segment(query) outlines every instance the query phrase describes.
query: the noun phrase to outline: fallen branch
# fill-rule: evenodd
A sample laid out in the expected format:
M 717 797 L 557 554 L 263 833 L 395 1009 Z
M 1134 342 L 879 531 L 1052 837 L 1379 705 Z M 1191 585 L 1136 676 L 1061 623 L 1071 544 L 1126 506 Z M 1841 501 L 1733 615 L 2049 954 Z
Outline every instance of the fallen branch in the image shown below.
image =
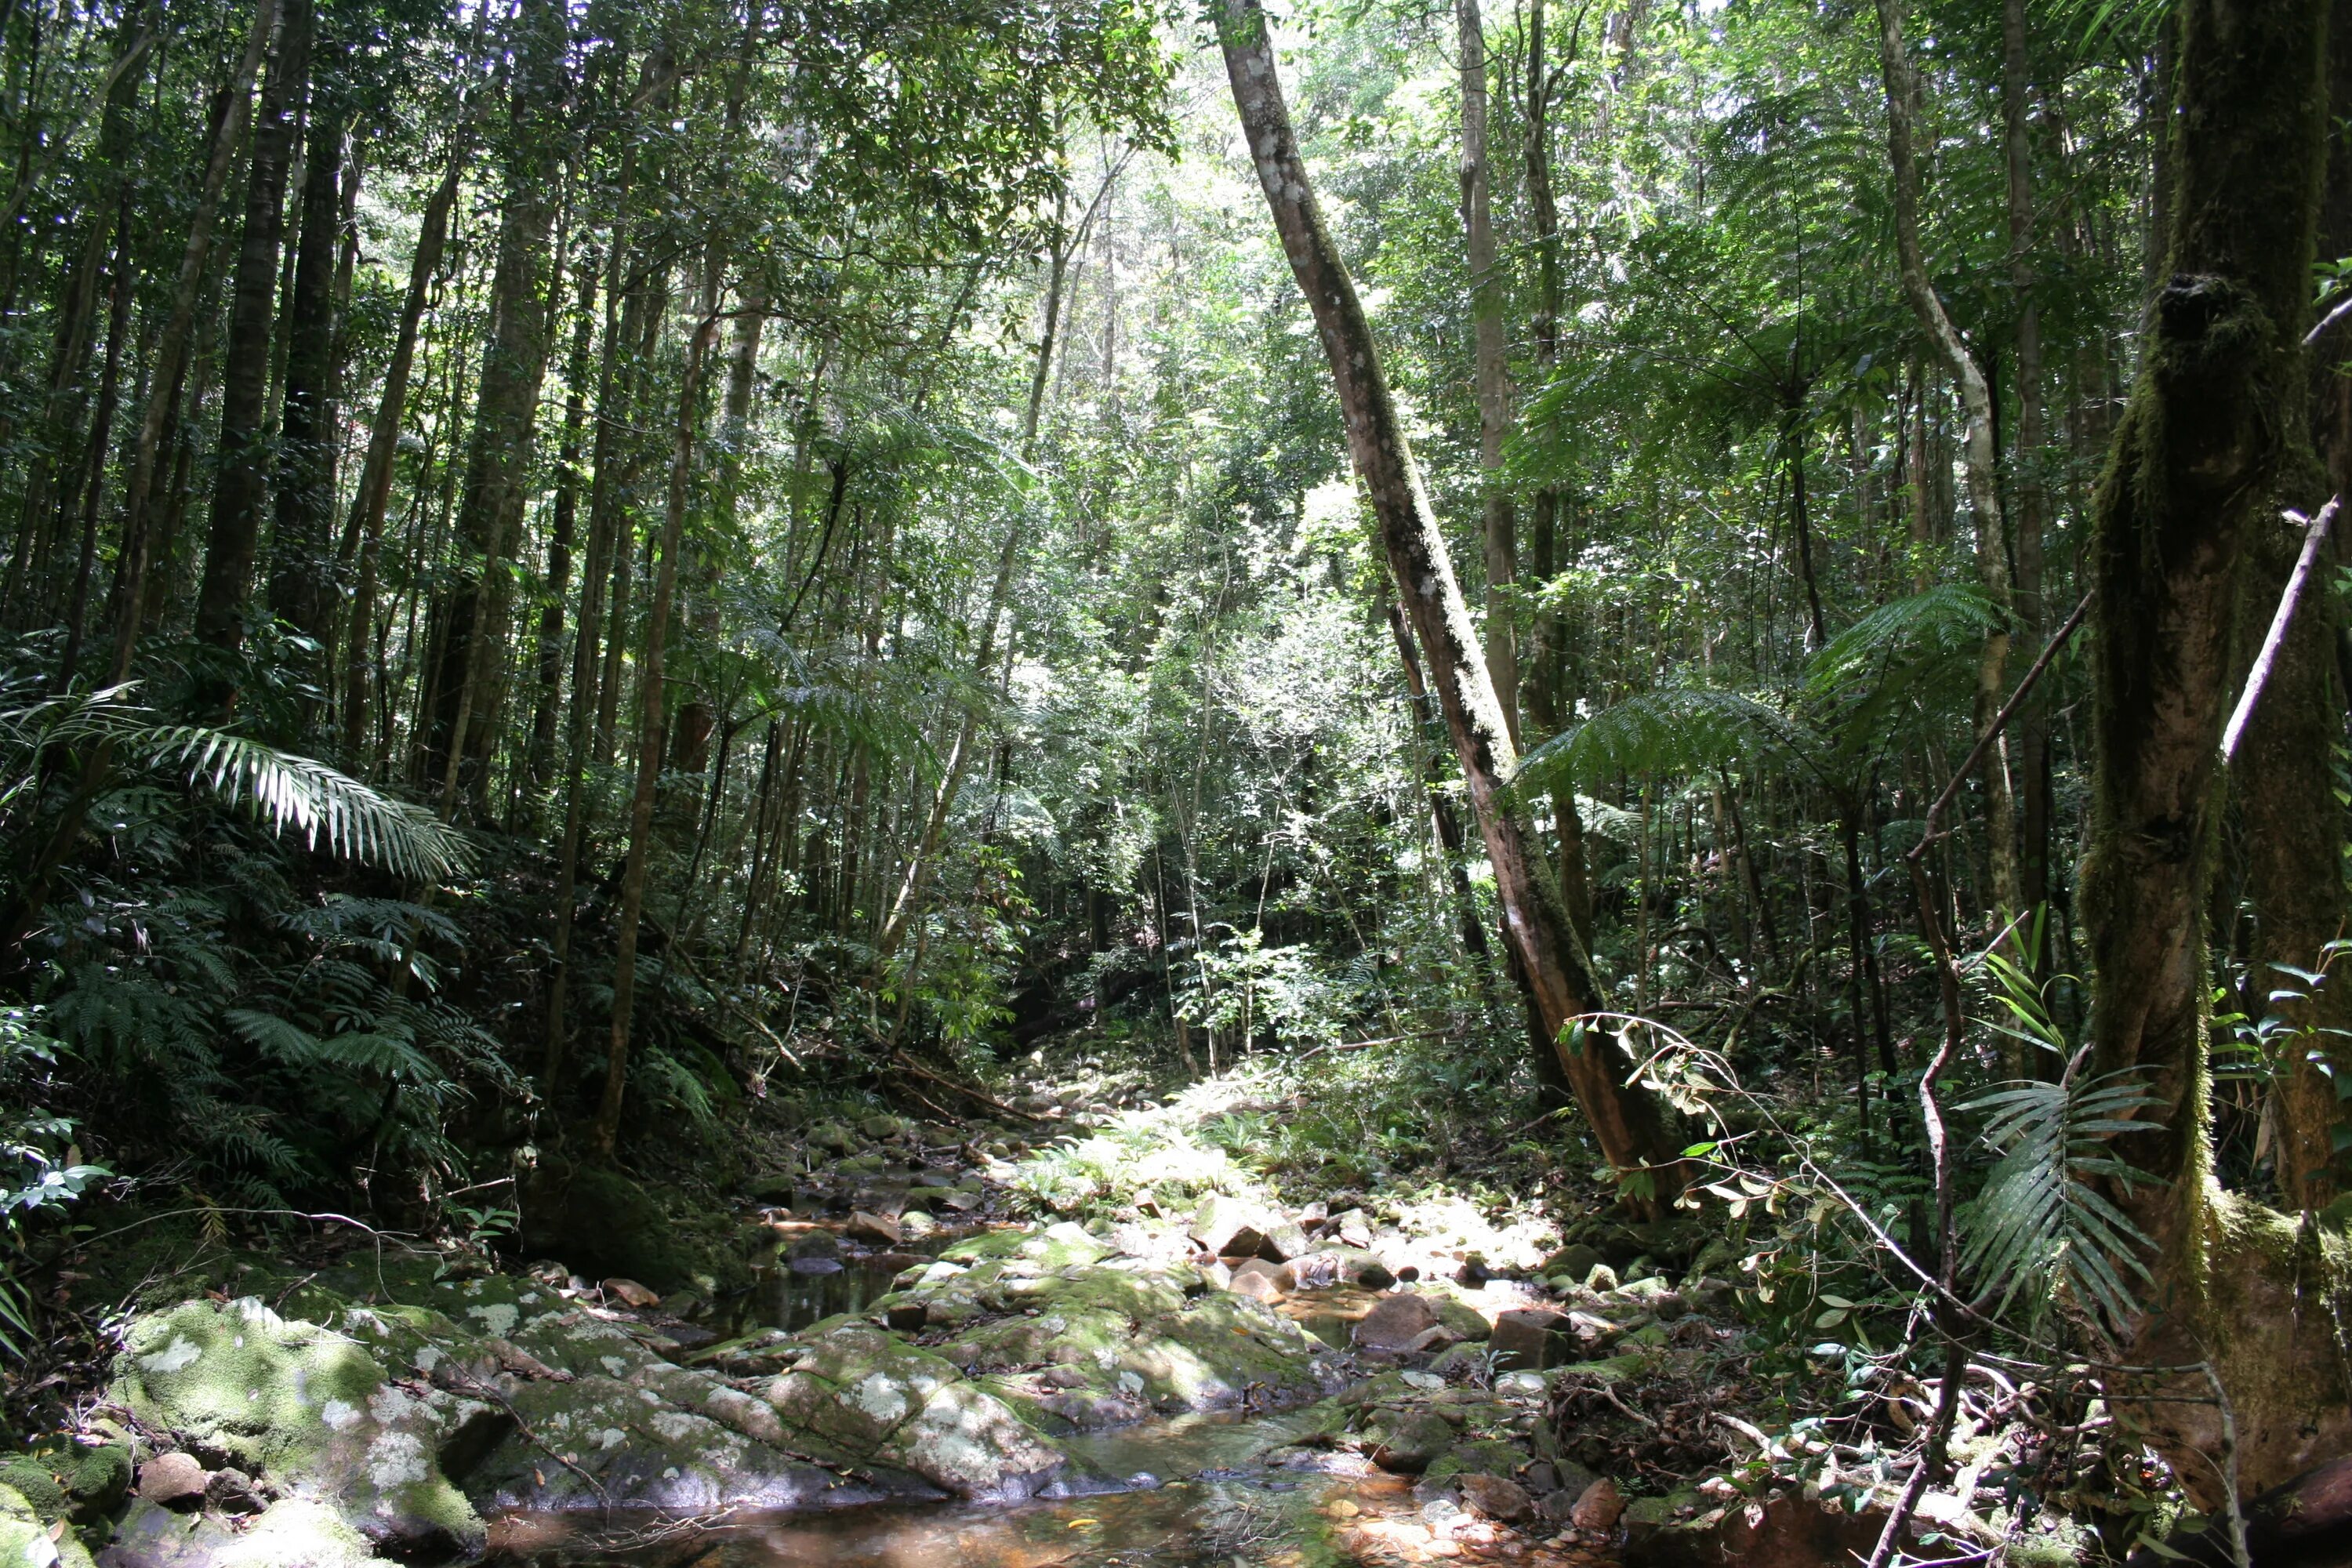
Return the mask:
M 2259 653 L 2248 675 L 2244 688 L 2224 730 L 2220 750 L 2223 763 L 2231 763 L 2282 648 L 2305 591 L 2339 508 L 2340 497 L 2333 497 L 2305 526 L 2305 537 Z M 2301 514 L 2287 512 L 2289 521 L 2302 521 Z

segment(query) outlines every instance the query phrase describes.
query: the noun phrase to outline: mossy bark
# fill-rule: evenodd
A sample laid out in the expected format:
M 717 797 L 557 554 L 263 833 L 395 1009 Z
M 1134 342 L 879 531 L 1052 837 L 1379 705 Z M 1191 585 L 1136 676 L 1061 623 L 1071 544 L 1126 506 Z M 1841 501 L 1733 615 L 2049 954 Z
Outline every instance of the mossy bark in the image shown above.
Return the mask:
M 2080 899 L 2095 973 L 2092 1071 L 2135 1070 L 2158 1097 L 2147 1131 L 2119 1140 L 2119 1151 L 2151 1175 L 2124 1200 L 2156 1245 L 2156 1280 L 2124 1360 L 2144 1366 L 2210 1365 L 2224 1404 L 2201 1369 L 2117 1383 L 2117 1414 L 2139 1425 L 2200 1505 L 2263 1489 L 2352 1444 L 2352 1424 L 2329 1307 L 2343 1271 L 2343 1240 L 2220 1189 L 2210 1165 L 2204 922 L 2220 793 L 2218 739 L 2235 687 L 2234 627 L 2248 558 L 2298 459 L 2305 394 L 2301 350 L 2322 158 L 2326 0 L 2192 0 L 2181 7 L 2169 260 L 2151 315 L 2144 362 L 2096 500 L 2092 568 L 2096 602 L 2094 814 Z

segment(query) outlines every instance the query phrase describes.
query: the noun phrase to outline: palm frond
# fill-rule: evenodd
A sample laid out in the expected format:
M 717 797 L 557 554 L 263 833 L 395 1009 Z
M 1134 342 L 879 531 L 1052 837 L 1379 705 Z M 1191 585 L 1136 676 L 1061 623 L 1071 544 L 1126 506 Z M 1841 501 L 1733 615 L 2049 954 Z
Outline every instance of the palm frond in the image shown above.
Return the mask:
M 1763 752 L 1808 760 L 1821 744 L 1807 726 L 1766 703 L 1743 693 L 1707 688 L 1672 688 L 1639 695 L 1614 705 L 1537 748 L 1522 759 L 1511 783 L 1520 791 L 1621 773 L 1680 773 L 1723 765 Z
M 414 880 L 433 882 L 461 871 L 471 858 L 463 835 L 421 806 L 394 799 L 323 763 L 245 737 L 199 726 L 175 726 L 142 731 L 131 742 L 157 765 L 184 770 L 189 782 L 231 802 L 251 805 L 277 832 L 295 831 L 312 847 L 375 865 Z
M 1968 1238 L 1962 1263 L 1981 1291 L 1999 1291 L 1997 1312 L 2004 1312 L 2029 1289 L 2036 1317 L 2063 1297 L 2075 1303 L 2109 1334 L 2119 1334 L 2138 1309 L 2132 1281 L 2153 1279 L 2140 1256 L 2150 1241 L 2100 1190 L 2107 1183 L 2127 1189 L 2148 1177 L 2112 1152 L 2115 1134 L 2147 1131 L 2153 1123 L 2133 1114 L 2162 1102 L 2126 1069 L 2097 1078 L 2048 1082 L 2020 1082 L 1991 1091 L 1963 1107 L 1988 1114 L 1983 1137 L 2001 1156 L 1967 1215 Z

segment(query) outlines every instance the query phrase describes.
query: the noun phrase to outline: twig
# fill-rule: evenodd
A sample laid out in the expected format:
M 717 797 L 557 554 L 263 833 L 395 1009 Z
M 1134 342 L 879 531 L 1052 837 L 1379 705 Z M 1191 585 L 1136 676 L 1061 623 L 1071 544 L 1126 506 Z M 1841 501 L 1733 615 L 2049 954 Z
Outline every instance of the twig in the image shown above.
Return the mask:
M 1941 835 L 1940 821 L 1954 798 L 2036 684 L 2054 657 L 2080 626 L 2091 603 L 2092 595 L 2086 593 L 2067 618 L 2047 642 L 2013 692 L 1973 747 L 1928 812 L 1920 841 L 1907 854 L 1916 859 Z
M 2319 341 L 2348 316 L 2352 316 L 2352 296 L 2348 296 L 2329 311 L 2327 315 L 2314 326 L 2304 339 L 2304 347 L 2315 347 Z
M 2307 524 L 2303 546 L 2286 584 L 2259 653 L 2248 675 L 2240 699 L 2229 720 L 2221 742 L 2221 757 L 2225 764 L 2231 761 L 2284 642 L 2301 598 L 2339 508 L 2340 497 L 2332 498 Z M 2289 521 L 2303 521 L 2299 514 L 2288 512 Z

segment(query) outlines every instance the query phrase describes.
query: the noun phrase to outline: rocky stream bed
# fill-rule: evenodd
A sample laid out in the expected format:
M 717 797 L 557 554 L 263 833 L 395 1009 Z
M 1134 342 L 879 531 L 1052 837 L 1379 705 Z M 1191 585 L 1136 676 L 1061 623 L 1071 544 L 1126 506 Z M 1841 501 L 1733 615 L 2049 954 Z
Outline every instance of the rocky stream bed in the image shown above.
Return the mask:
M 1771 1563 L 1832 1561 L 1874 1538 L 1878 1523 L 1791 1496 L 1657 1495 L 1561 1414 L 1595 1400 L 1658 1428 L 1614 1391 L 1692 1373 L 1738 1330 L 1709 1313 L 1729 1296 L 1704 1253 L 1683 1268 L 1584 1244 L 1504 1265 L 1323 1204 L 1288 1212 L 1217 1194 L 1181 1211 L 1098 1228 L 992 1220 L 1008 1168 L 975 1143 L 877 1119 L 872 1146 L 770 1184 L 741 1222 L 762 1257 L 754 1287 L 728 1312 L 694 1292 L 577 1275 L 559 1263 L 457 1279 L 431 1261 L 362 1248 L 299 1276 L 252 1266 L 250 1293 L 219 1290 L 133 1317 L 80 1446 L 0 1464 L 0 1563 L 135 1568 L 352 1568 L 375 1561 L 886 1565 L 1426 1562 Z

